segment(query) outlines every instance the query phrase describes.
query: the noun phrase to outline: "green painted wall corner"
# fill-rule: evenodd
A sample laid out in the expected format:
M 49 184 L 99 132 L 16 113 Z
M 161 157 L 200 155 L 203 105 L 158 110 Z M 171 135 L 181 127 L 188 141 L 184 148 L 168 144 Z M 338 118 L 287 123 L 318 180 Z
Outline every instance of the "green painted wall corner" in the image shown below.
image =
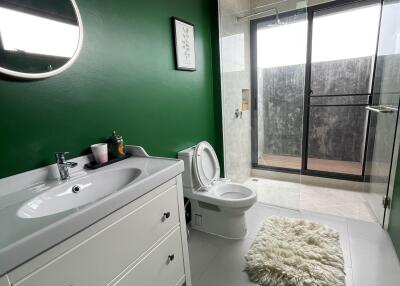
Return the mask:
M 175 157 L 177 152 L 204 140 L 209 141 L 215 148 L 222 164 L 222 134 L 220 122 L 220 114 L 217 67 L 212 61 L 219 55 L 214 53 L 216 35 L 215 0 L 125 1 L 77 0 L 84 26 L 85 38 L 81 54 L 73 66 L 65 72 L 55 77 L 37 81 L 18 81 L 0 77 L 0 125 L 2 158 L 0 162 L 0 178 L 12 175 L 54 163 L 54 151 L 70 151 L 70 158 L 86 154 L 90 145 L 105 140 L 114 129 L 124 137 L 126 144 L 142 145 L 151 155 Z M 170 16 L 176 16 L 195 24 L 197 72 L 175 71 Z

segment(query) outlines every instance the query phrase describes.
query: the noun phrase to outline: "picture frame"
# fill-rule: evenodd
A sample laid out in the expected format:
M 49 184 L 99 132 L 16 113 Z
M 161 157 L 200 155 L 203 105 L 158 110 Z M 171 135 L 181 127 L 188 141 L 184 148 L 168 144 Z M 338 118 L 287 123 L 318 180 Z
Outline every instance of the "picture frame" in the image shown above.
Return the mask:
M 171 17 L 171 20 L 173 32 L 174 47 L 175 55 L 175 66 L 176 70 L 191 71 L 196 71 L 196 62 L 195 39 L 195 26 L 191 23 L 175 17 Z

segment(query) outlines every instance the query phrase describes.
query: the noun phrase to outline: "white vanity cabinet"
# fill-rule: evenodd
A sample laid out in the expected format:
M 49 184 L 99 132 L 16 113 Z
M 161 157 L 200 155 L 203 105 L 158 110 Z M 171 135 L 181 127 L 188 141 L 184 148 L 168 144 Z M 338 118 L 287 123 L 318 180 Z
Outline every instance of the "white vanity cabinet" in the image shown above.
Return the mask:
M 181 176 L 178 176 L 126 205 L 80 232 L 8 273 L 0 279 L 0 286 L 10 285 L 15 286 L 97 286 L 104 285 L 133 286 L 148 286 L 153 285 L 168 286 L 191 285 L 186 232 L 185 215 L 182 190 Z

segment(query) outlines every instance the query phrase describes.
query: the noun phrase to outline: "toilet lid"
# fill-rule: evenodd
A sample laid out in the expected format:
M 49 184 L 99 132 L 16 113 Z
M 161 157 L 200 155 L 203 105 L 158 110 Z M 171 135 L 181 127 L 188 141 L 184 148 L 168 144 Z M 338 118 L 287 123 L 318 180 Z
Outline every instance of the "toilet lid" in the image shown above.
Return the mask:
M 195 149 L 194 154 L 194 172 L 201 186 L 209 186 L 213 182 L 217 180 L 220 176 L 220 168 L 217 156 L 212 146 L 207 142 L 203 141 L 198 144 Z

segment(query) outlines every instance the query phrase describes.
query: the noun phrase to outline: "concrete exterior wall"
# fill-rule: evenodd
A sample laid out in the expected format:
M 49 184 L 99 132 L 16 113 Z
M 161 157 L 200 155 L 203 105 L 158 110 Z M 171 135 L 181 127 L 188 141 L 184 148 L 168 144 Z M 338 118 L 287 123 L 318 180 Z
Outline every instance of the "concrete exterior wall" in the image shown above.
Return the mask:
M 295 65 L 291 66 L 270 68 L 262 70 L 263 78 L 263 107 L 264 111 L 262 124 L 264 128 L 264 153 L 279 155 L 301 156 L 302 138 L 302 129 L 304 96 L 304 81 L 305 65 Z M 362 161 L 363 155 L 367 114 L 364 107 L 312 107 L 310 111 L 309 140 L 309 156 L 315 158 L 351 161 Z M 316 63 L 313 66 L 312 88 L 315 94 L 340 94 L 344 93 L 355 94 L 368 92 L 370 84 L 371 57 L 328 62 Z M 314 98 L 311 104 L 322 104 L 367 103 L 367 96 L 342 98 Z
M 263 150 L 265 154 L 300 156 L 301 154 L 303 110 L 304 78 L 305 65 L 294 65 L 296 66 L 268 68 L 259 73 L 263 75 L 262 87 L 263 103 L 263 117 L 259 119 L 264 127 L 264 139 Z

